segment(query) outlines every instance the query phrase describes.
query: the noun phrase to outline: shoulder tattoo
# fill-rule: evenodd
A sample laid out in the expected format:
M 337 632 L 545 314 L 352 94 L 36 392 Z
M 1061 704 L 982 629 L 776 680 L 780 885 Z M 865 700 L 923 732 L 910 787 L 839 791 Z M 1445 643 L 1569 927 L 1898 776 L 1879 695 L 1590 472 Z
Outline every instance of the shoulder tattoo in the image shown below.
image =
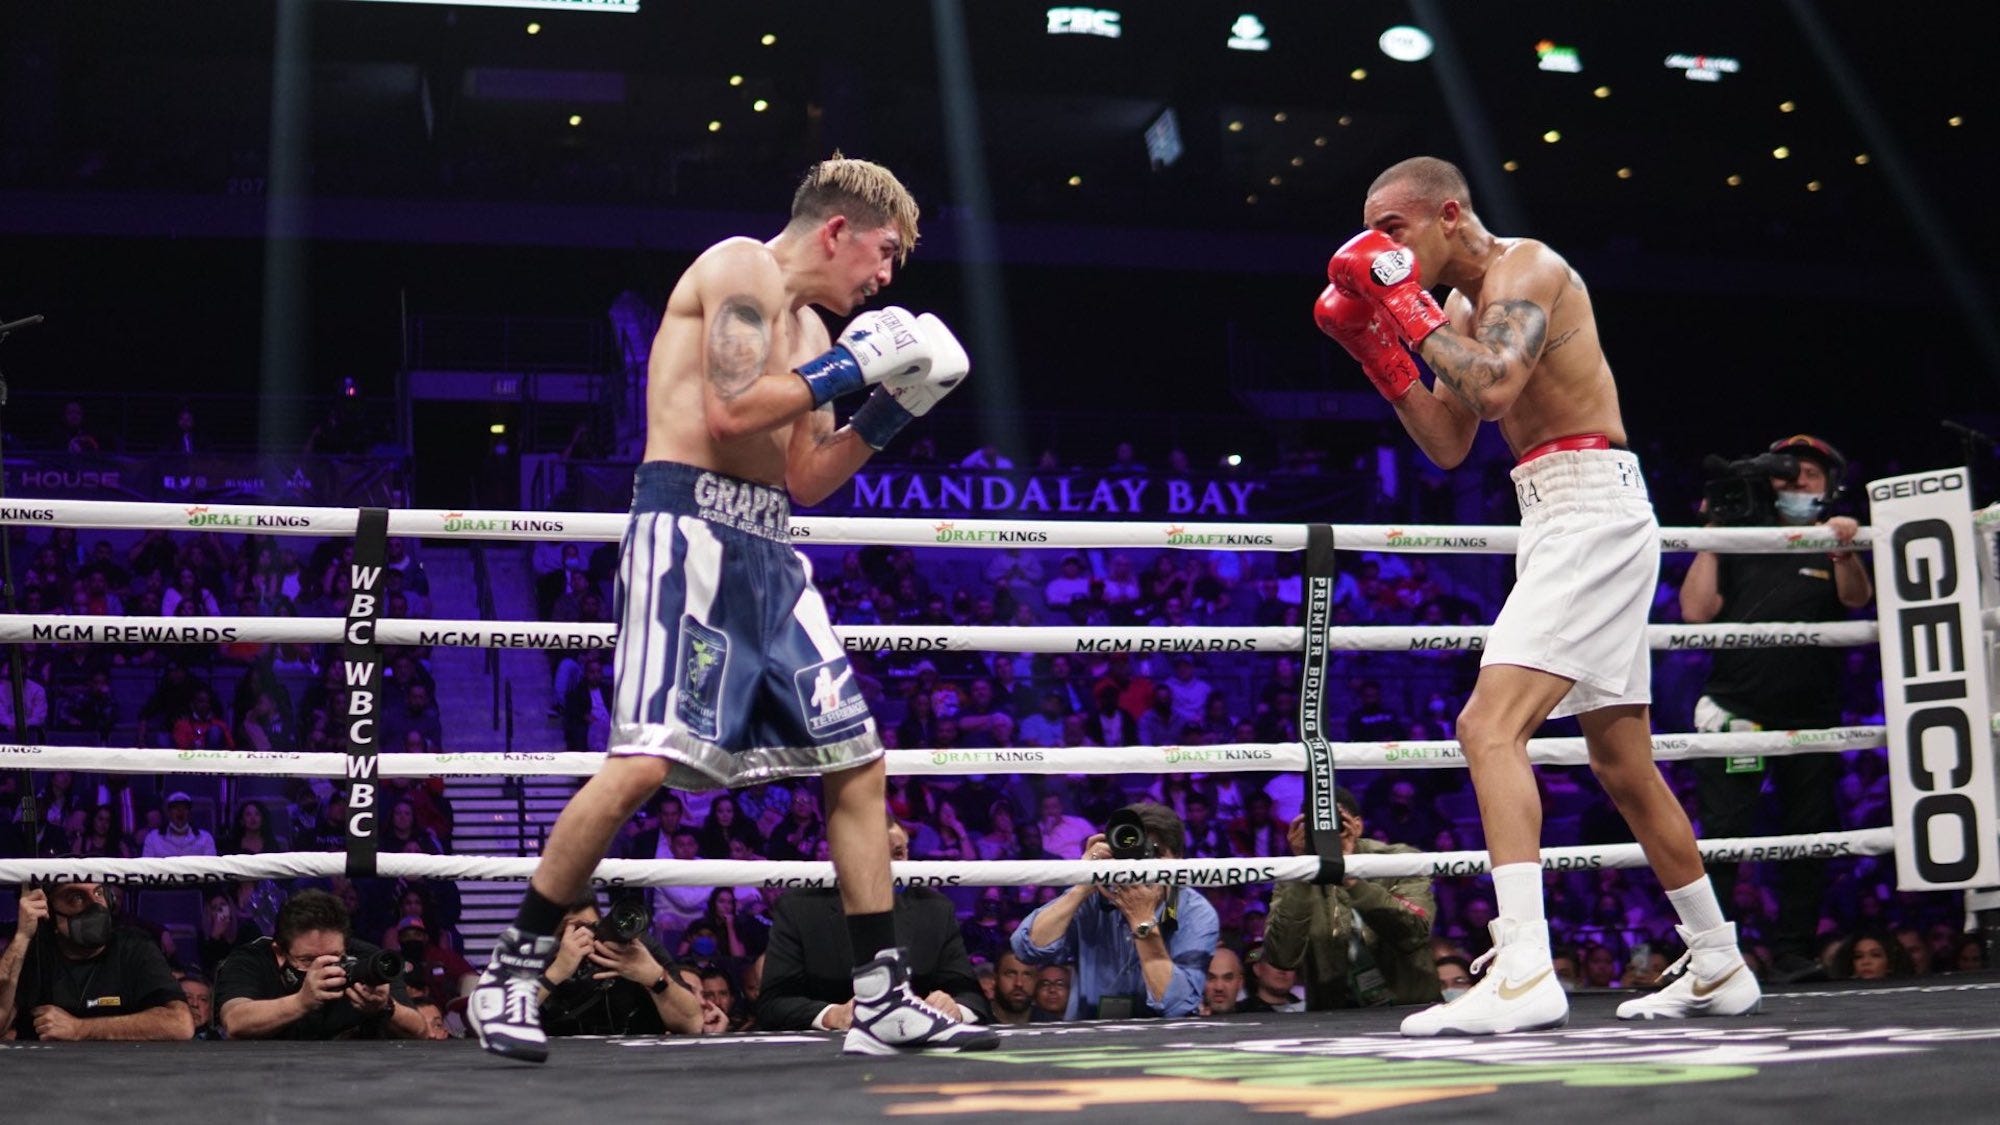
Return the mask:
M 762 373 L 770 352 L 771 332 L 763 313 L 754 300 L 745 295 L 735 295 L 725 299 L 711 322 L 708 345 L 709 378 L 722 398 L 730 399 L 742 394 Z

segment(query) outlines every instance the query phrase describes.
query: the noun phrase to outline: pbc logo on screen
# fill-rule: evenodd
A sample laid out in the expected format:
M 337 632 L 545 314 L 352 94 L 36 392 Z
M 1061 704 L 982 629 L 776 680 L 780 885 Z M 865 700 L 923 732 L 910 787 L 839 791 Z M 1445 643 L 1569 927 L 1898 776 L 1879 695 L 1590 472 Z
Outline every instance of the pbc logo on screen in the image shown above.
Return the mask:
M 1122 37 L 1121 15 L 1118 11 L 1076 7 L 1053 7 L 1047 10 L 1047 35 L 1091 35 L 1110 38 Z

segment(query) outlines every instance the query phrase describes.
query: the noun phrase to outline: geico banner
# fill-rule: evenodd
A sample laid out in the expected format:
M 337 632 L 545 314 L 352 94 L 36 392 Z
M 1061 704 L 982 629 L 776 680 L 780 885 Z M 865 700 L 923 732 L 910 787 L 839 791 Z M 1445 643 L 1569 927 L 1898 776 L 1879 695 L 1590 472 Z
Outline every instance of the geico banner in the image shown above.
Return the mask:
M 1979 617 L 1977 564 L 1968 475 L 1964 469 L 1947 469 L 1876 480 L 1867 487 L 1876 531 L 1874 551 L 1880 608 L 1880 639 L 1899 889 L 1951 889 L 2000 885 L 2000 841 L 1996 841 L 1996 797 L 1985 646 Z

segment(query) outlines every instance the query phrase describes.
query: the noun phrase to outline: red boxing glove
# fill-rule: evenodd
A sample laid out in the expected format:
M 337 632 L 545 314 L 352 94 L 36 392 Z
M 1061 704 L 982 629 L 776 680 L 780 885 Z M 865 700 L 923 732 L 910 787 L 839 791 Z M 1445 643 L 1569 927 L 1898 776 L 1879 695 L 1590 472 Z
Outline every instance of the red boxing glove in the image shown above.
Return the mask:
M 1384 320 L 1365 300 L 1343 294 L 1330 284 L 1315 302 L 1314 317 L 1319 329 L 1337 342 L 1360 363 L 1364 373 L 1386 400 L 1396 403 L 1420 383 L 1417 365 Z
M 1378 231 L 1370 230 L 1354 236 L 1335 253 L 1328 263 L 1328 277 L 1344 294 L 1363 298 L 1386 314 L 1401 338 L 1413 346 L 1419 345 L 1427 335 L 1448 323 L 1441 309 L 1421 283 L 1415 254 Z

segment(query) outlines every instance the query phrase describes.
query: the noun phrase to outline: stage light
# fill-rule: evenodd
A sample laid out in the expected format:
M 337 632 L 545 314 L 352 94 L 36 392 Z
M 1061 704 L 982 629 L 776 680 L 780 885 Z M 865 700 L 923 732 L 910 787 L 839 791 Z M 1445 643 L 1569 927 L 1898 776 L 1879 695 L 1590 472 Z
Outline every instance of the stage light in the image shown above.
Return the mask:
M 1337 119 L 1337 124 L 1342 127 L 1346 127 L 1351 125 L 1353 121 L 1352 115 L 1344 115 Z
M 718 120 L 711 120 L 707 126 L 707 130 L 712 133 L 720 132 L 722 126 L 722 122 Z
M 1388 28 L 1378 39 L 1378 46 L 1386 56 L 1397 61 L 1408 62 L 1417 62 L 1429 57 L 1434 52 L 1434 41 L 1425 31 L 1412 26 L 1401 25 Z
M 773 34 L 767 33 L 761 37 L 760 42 L 762 45 L 768 47 L 774 45 L 777 37 Z
M 741 74 L 729 76 L 728 84 L 732 87 L 739 87 L 743 84 L 744 80 Z
M 1820 191 L 1822 187 L 1822 183 L 1816 179 L 1805 184 L 1807 192 L 1816 192 Z
M 1725 181 L 1727 185 L 1733 187 L 1740 186 L 1743 181 L 1741 176 L 1736 174 L 1732 174 L 1727 177 Z
M 526 33 L 531 36 L 540 34 L 542 28 L 538 22 L 531 22 L 526 25 Z
M 1796 108 L 1795 102 L 1789 100 L 1780 103 L 1778 107 L 1780 112 L 1788 114 L 1794 112 Z
M 1283 181 L 1281 176 L 1274 175 L 1270 177 L 1268 182 L 1270 186 L 1276 187 L 1282 185 Z
M 1305 162 L 1304 158 L 1300 156 L 1296 156 L 1290 159 L 1290 165 L 1295 168 L 1302 167 Z
M 505 435 L 507 428 L 504 423 L 493 423 L 489 425 L 489 433 L 495 435 Z
M 1561 133 L 1556 130 L 1552 129 L 1542 133 L 1542 138 L 1545 143 L 1553 144 L 1559 142 L 1562 138 Z
M 759 98 L 752 103 L 753 112 L 765 112 L 769 107 L 769 101 Z
M 1612 91 L 1610 87 L 1606 86 L 1599 86 L 1592 91 L 1595 98 L 1602 99 L 1608 99 L 1611 95 Z
M 1067 184 L 1071 187 L 1080 187 L 1083 181 L 1081 175 L 1070 175 L 1067 180 Z
M 1273 114 L 1273 122 L 1282 124 L 1288 122 L 1288 115 L 1283 111 L 1279 111 Z
M 1963 123 L 1963 117 L 1959 115 L 1952 115 L 1948 120 L 1948 125 L 1952 127 L 1960 127 Z
M 1227 124 L 1228 131 L 1234 133 L 1240 133 L 1244 128 L 1244 123 L 1239 120 L 1233 120 Z
M 583 120 L 581 116 L 573 114 L 568 119 L 568 124 L 572 127 L 577 127 L 581 125 Z
M 1350 72 L 1350 79 L 1357 81 L 1361 81 L 1366 79 L 1368 75 L 1367 69 L 1357 67 Z
M 1234 50 L 1258 52 L 1269 51 L 1271 44 L 1266 27 L 1255 15 L 1246 13 L 1238 17 L 1231 25 L 1227 46 Z
M 1223 458 L 1223 463 L 1228 466 L 1233 468 L 1242 465 L 1243 459 L 1241 455 L 1232 453 Z
M 1633 175 L 1633 170 L 1629 167 L 1622 167 L 1617 170 L 1616 175 L 1618 179 L 1630 179 Z
M 1245 196 L 1245 203 L 1248 205 L 1255 205 L 1258 201 L 1258 196 L 1253 193 Z
M 1581 73 L 1580 56 L 1576 48 L 1557 44 L 1551 40 L 1543 39 L 1536 44 L 1536 51 L 1538 58 L 1538 69 L 1545 71 L 1563 73 Z
M 1313 143 L 1315 147 L 1323 148 L 1327 146 L 1328 142 L 1328 138 L 1324 136 L 1319 136 L 1314 138 Z
M 1853 158 L 1856 165 L 1868 165 L 1871 161 L 1871 157 L 1866 153 L 1860 153 Z
M 1508 160 L 1502 164 L 1503 170 L 1510 173 L 1517 171 L 1519 167 L 1518 161 Z

